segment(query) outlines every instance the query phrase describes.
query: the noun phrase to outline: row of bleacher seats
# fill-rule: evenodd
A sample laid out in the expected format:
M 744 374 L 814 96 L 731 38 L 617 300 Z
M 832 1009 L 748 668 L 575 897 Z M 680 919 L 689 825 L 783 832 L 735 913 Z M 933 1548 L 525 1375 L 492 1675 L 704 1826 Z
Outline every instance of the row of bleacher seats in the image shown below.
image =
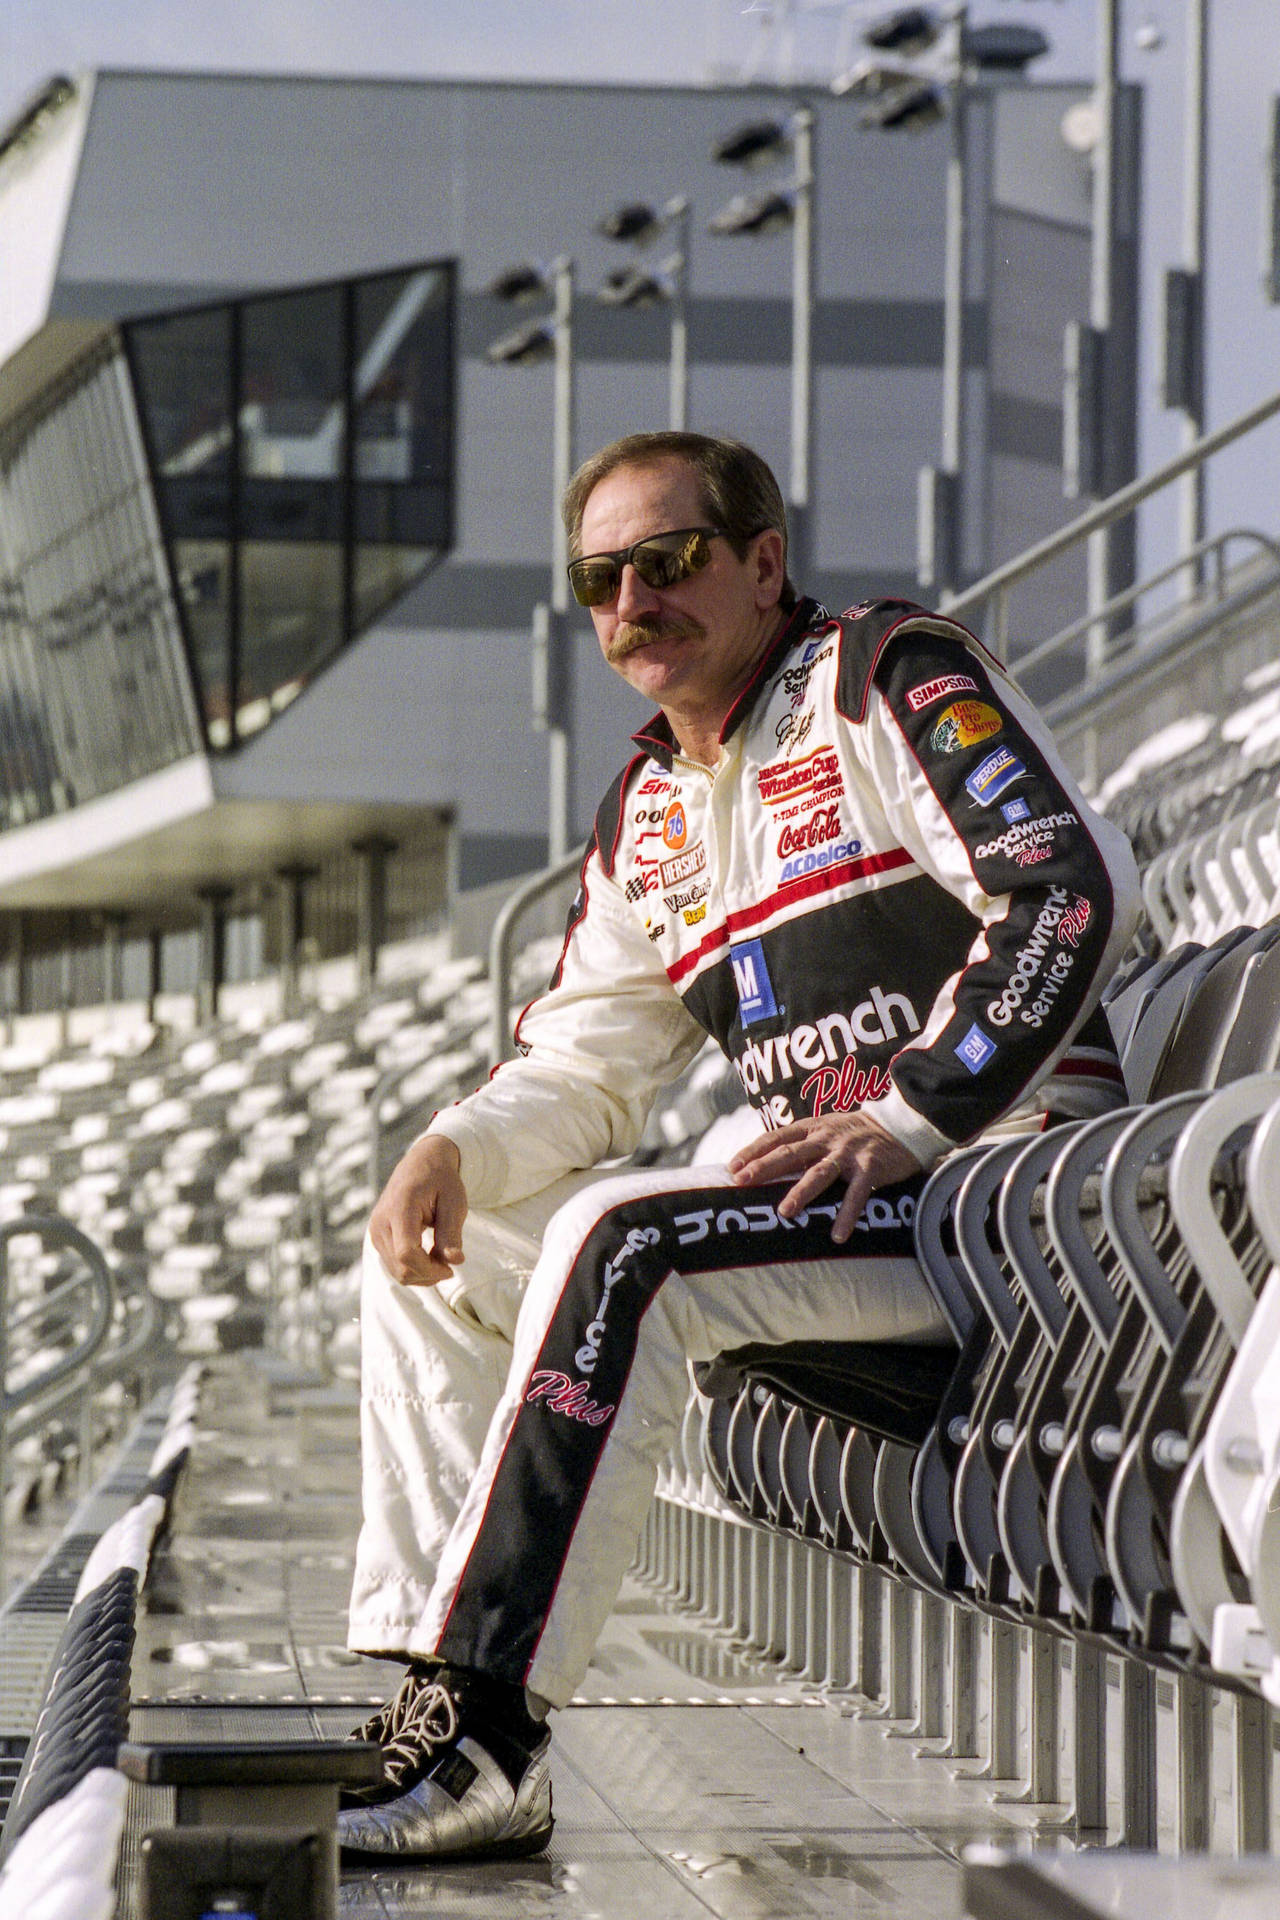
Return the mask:
M 383 1120 L 407 1138 L 422 1111 L 456 1098 L 485 1076 L 490 998 L 478 960 L 445 958 L 439 945 L 423 944 L 418 975 L 408 974 L 412 953 L 398 954 L 398 979 L 368 992 L 337 995 L 280 1019 L 268 998 L 192 1031 L 174 1031 L 134 1018 L 70 1045 L 48 1022 L 32 1023 L 0 1049 L 0 1222 L 38 1213 L 72 1221 L 104 1250 L 118 1294 L 116 1345 L 145 1302 L 158 1303 L 160 1322 L 150 1357 L 204 1352 L 272 1337 L 307 1344 L 311 1357 L 357 1363 L 351 1272 L 373 1195 L 369 1150 L 370 1102 L 389 1076 L 396 1084 Z M 22 1520 L 38 1521 L 61 1496 L 83 1489 L 89 1459 L 115 1436 L 147 1382 L 109 1379 L 81 1414 L 63 1407 L 12 1443 L 5 1463 L 4 1512 L 13 1559 Z M 6 1354 L 5 1387 L 10 1394 L 60 1358 L 84 1322 L 77 1302 L 30 1317 Z M 10 1318 L 48 1300 L 76 1268 L 74 1255 L 23 1236 L 7 1246 Z M 554 962 L 544 941 L 524 955 L 516 985 L 527 994 Z
M 1264 1701 L 1280 1704 L 1280 1200 L 1280 921 L 1129 965 L 1107 998 L 1135 1104 L 1122 1113 L 951 1156 L 924 1187 L 914 1223 L 918 1258 L 956 1339 L 954 1349 L 812 1346 L 725 1354 L 701 1378 L 664 1486 L 675 1503 L 715 1508 L 854 1564 L 888 1571 L 924 1596 L 1001 1623 L 1184 1681 L 1194 1690 L 1230 1689 L 1246 1701 L 1256 1741 L 1242 1828 L 1251 1846 L 1269 1846 L 1270 1716 Z M 1205 1767 L 1181 1781 L 1186 1844 L 1206 1843 L 1210 1783 Z M 1154 1761 L 1130 1811 L 1131 1841 L 1154 1843 Z M 1076 1805 L 1082 1825 L 1101 1823 L 1085 1766 L 1076 1765 Z M 685 1086 L 676 1105 L 695 1121 L 711 1105 L 706 1084 Z
M 1280 912 L 1280 843 L 1277 839 L 1277 796 L 1280 791 L 1280 663 L 1270 662 L 1244 677 L 1241 704 L 1219 721 L 1204 713 L 1185 717 L 1142 742 L 1101 786 L 1098 797 L 1111 818 L 1129 834 L 1144 873 L 1144 892 L 1154 944 L 1166 949 L 1188 939 L 1207 944 L 1236 925 L 1261 925 Z

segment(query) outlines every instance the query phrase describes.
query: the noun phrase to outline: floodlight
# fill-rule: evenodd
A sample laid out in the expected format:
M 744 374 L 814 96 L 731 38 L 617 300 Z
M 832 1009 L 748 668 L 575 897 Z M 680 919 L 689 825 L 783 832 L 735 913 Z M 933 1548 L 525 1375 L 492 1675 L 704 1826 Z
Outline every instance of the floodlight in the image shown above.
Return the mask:
M 661 218 L 649 204 L 642 202 L 629 202 L 619 206 L 599 223 L 596 230 L 604 237 L 615 241 L 643 246 L 653 239 L 661 230 L 663 223 Z
M 859 126 L 869 130 L 895 130 L 920 131 L 945 119 L 947 111 L 945 95 L 941 88 L 927 82 L 920 82 L 910 86 L 893 90 L 866 108 L 859 117 Z
M 489 284 L 486 290 L 489 296 L 512 304 L 524 304 L 535 299 L 545 291 L 548 279 L 544 270 L 532 262 L 524 262 L 503 270 Z
M 660 275 L 637 266 L 616 270 L 608 275 L 597 291 L 596 297 L 602 304 L 625 308 L 658 306 L 671 297 L 670 285 Z
M 927 52 L 936 44 L 944 24 L 929 7 L 913 6 L 898 9 L 869 24 L 861 34 L 865 44 L 879 51 L 914 57 Z
M 708 222 L 708 232 L 720 236 L 743 234 L 762 236 L 779 231 L 793 224 L 795 213 L 795 196 L 791 191 L 778 190 L 751 196 L 737 195 Z
M 966 61 L 983 70 L 994 72 L 1022 73 L 1030 63 L 1050 51 L 1050 42 L 1038 28 L 1020 23 L 999 23 L 965 29 L 963 37 L 963 55 Z
M 790 132 L 784 123 L 773 121 L 745 123 L 720 141 L 713 150 L 712 157 L 717 163 L 752 166 L 781 158 L 790 150 Z
M 831 93 L 841 96 L 851 94 L 861 97 L 874 98 L 893 90 L 913 84 L 917 77 L 909 69 L 893 67 L 864 57 L 831 83 Z
M 548 319 L 529 323 L 498 338 L 487 347 L 485 357 L 492 364 L 530 364 L 555 357 L 556 333 L 553 321 Z

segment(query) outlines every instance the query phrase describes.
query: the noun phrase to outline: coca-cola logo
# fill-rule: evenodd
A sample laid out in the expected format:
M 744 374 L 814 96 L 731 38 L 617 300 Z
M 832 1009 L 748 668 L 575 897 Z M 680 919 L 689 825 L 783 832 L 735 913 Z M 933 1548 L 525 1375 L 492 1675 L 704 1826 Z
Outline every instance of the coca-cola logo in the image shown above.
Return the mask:
M 818 810 L 794 826 L 789 823 L 782 828 L 777 845 L 778 856 L 783 858 L 800 853 L 810 851 L 839 837 L 842 830 L 838 806 L 831 806 Z

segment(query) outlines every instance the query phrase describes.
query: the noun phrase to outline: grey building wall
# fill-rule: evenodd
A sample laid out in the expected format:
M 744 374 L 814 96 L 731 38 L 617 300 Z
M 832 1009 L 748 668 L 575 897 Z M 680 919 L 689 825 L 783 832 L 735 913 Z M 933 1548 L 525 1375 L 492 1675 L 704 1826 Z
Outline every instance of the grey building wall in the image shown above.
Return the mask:
M 461 268 L 457 551 L 218 776 L 221 791 L 377 784 L 386 796 L 454 808 L 462 838 L 464 883 L 524 864 L 544 825 L 546 751 L 529 726 L 528 621 L 549 580 L 551 371 L 487 366 L 483 347 L 514 318 L 482 289 L 513 261 L 572 252 L 579 264 L 577 453 L 622 432 L 666 424 L 666 316 L 604 311 L 591 291 L 623 255 L 592 230 L 617 201 L 687 193 L 693 201 L 690 425 L 748 437 L 786 478 L 788 456 L 791 245 L 785 236 L 727 241 L 706 234 L 706 220 L 744 181 L 709 158 L 715 141 L 740 121 L 785 112 L 789 99 L 772 91 L 344 81 L 107 72 L 98 76 L 53 293 L 51 318 L 124 317 L 230 293 L 452 255 Z M 945 127 L 914 137 L 860 131 L 855 100 L 815 99 L 819 180 L 815 446 L 816 568 L 806 585 L 836 604 L 913 587 L 916 470 L 937 455 L 940 431 Z M 1081 89 L 1018 87 L 974 104 L 970 119 L 970 490 L 965 552 L 973 572 L 1066 517 L 1056 466 L 1060 437 L 1061 317 L 1087 301 L 1087 200 L 1056 126 Z M 576 822 L 583 828 L 644 710 L 598 659 L 583 615 L 577 677 Z

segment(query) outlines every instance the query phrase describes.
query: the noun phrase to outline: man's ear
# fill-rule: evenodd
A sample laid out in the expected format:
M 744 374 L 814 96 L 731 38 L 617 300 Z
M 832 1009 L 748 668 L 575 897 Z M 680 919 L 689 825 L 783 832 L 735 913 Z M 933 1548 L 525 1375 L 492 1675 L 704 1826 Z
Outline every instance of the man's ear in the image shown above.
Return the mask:
M 778 603 L 785 581 L 785 568 L 783 562 L 783 544 L 781 534 L 775 529 L 766 529 L 755 537 L 754 578 L 756 603 L 762 609 L 771 608 Z

